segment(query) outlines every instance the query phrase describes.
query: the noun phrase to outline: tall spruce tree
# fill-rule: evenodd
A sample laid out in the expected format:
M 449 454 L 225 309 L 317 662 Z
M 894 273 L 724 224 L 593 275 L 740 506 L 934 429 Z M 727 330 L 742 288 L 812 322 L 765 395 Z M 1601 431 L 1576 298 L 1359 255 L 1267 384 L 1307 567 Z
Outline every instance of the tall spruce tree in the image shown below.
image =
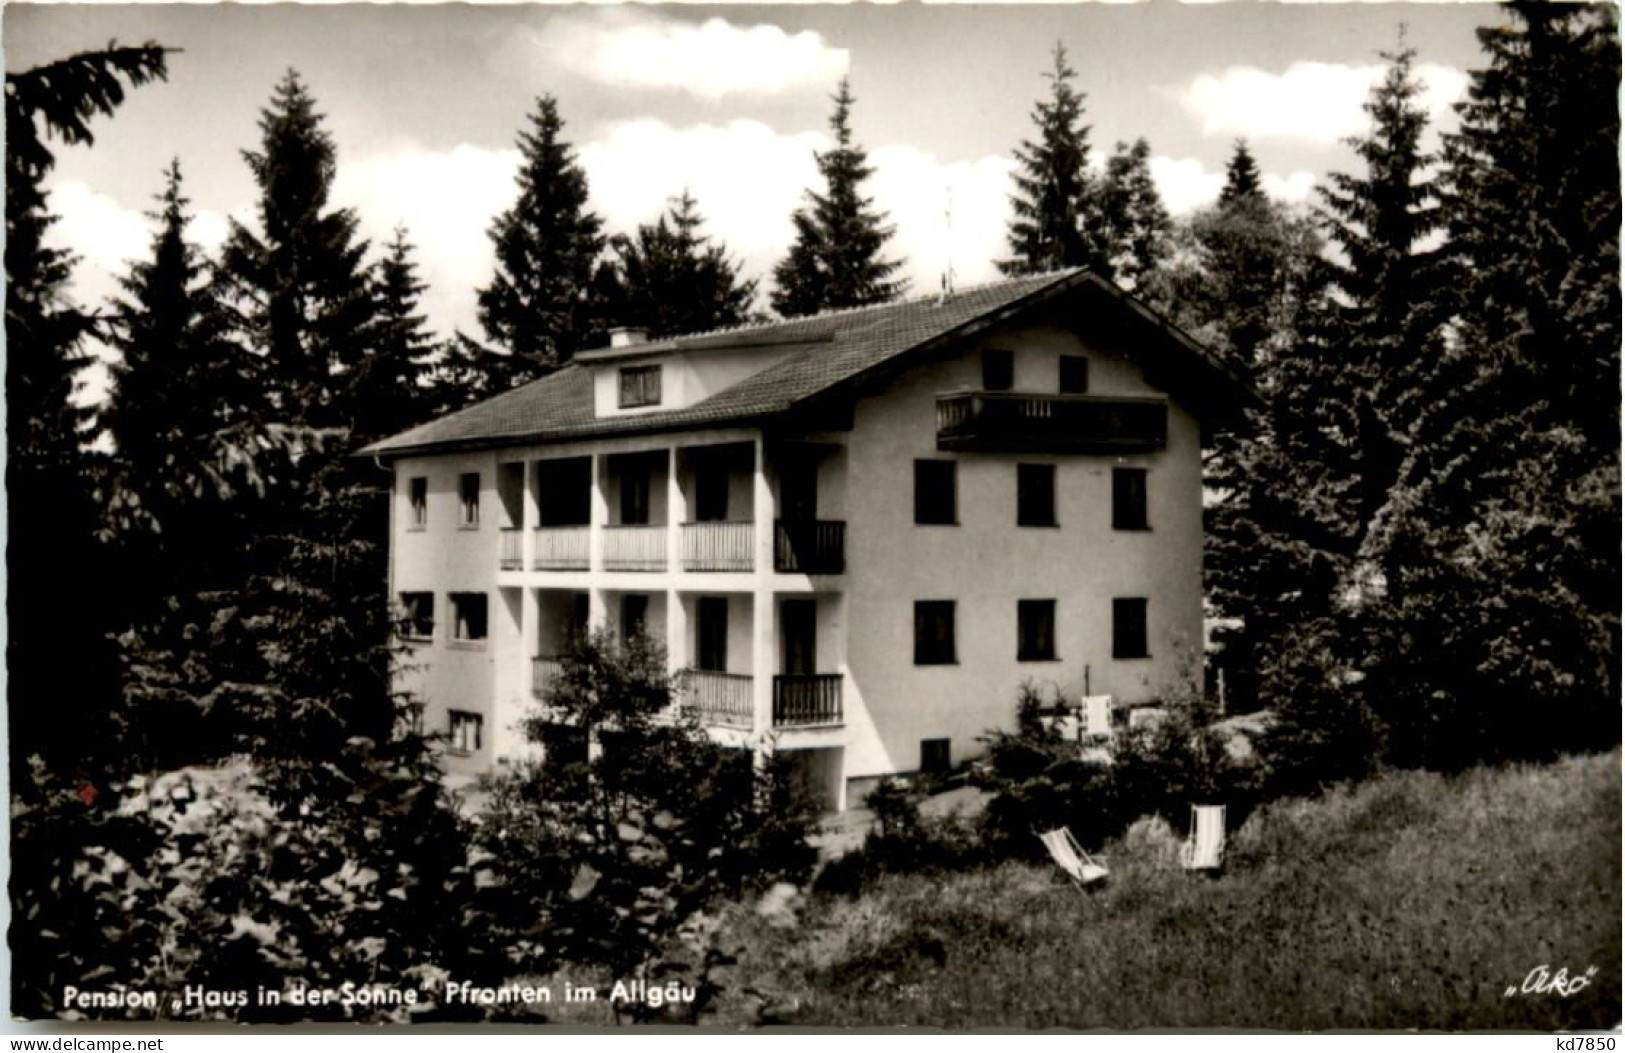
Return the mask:
M 1103 265 L 1103 274 L 1133 291 L 1146 287 L 1166 262 L 1171 250 L 1172 222 L 1154 182 L 1150 168 L 1150 148 L 1146 139 L 1140 138 L 1131 145 L 1118 143 L 1107 163 L 1099 194 L 1101 225 L 1109 253 Z
M 894 230 L 860 188 L 873 171 L 865 151 L 855 143 L 849 122 L 853 100 L 849 80 L 844 78 L 834 99 L 835 107 L 830 124 L 836 146 L 815 156 L 825 187 L 824 193 L 807 190 L 807 204 L 793 214 L 796 235 L 788 256 L 774 268 L 775 290 L 770 299 L 775 310 L 786 317 L 885 302 L 900 296 L 907 284 L 894 277 L 902 262 L 884 259 L 882 253 Z
M 614 258 L 605 264 L 603 277 L 606 317 L 615 324 L 642 327 L 652 336 L 667 336 L 739 324 L 747 319 L 757 282 L 740 280 L 738 265 L 729 260 L 726 248 L 699 232 L 704 221 L 692 196 L 685 190 L 653 224 L 640 225 L 635 238 L 620 235 L 610 240 Z
M 1451 254 L 1459 268 L 1449 288 L 1453 315 L 1439 360 L 1427 371 L 1394 488 L 1370 534 L 1363 554 L 1373 576 L 1367 615 L 1378 660 L 1368 681 L 1388 720 L 1397 761 L 1452 767 L 1492 758 L 1536 756 L 1618 740 L 1620 589 L 1619 350 L 1620 344 L 1618 115 L 1586 101 L 1614 97 L 1621 79 L 1617 20 L 1612 8 L 1519 3 L 1507 23 L 1478 31 L 1488 65 L 1472 74 L 1457 133 L 1447 137 L 1441 185 Z
M 1050 83 L 1050 97 L 1035 104 L 1033 119 L 1037 129 L 1037 140 L 1024 140 L 1015 151 L 1019 169 L 1015 177 L 1017 192 L 1011 196 L 1012 217 L 1008 235 L 1011 258 L 997 262 L 1002 274 L 1019 275 L 1082 265 L 1105 273 L 1109 268 L 1109 250 L 1105 244 L 1089 169 L 1089 126 L 1083 123 L 1084 96 L 1072 86 L 1077 72 L 1068 65 L 1064 46 L 1057 41 L 1053 53 L 1053 68 L 1043 75 Z
M 404 227 L 397 227 L 374 274 L 375 322 L 372 337 L 351 382 L 348 397 L 356 405 L 357 418 L 351 437 L 352 443 L 363 443 L 386 437 L 428 419 L 441 409 L 440 400 L 429 389 L 431 361 L 438 350 L 421 309 L 421 298 L 428 286 L 419 279 L 413 249 Z
M 514 206 L 498 216 L 489 232 L 496 252 L 496 274 L 478 293 L 479 319 L 487 338 L 510 353 L 506 360 L 484 355 L 481 360 L 508 373 L 493 382 L 497 389 L 535 378 L 569 359 L 602 332 L 602 319 L 592 297 L 594 272 L 604 245 L 600 218 L 587 209 L 589 185 L 569 143 L 563 139 L 564 124 L 554 96 L 539 97 L 529 130 L 519 136 L 523 161 L 517 178 L 520 194 Z
M 115 626 L 105 605 L 85 601 L 106 591 L 105 548 L 96 542 L 101 518 L 94 494 L 101 465 L 88 449 L 90 414 L 73 400 L 79 374 L 88 361 L 81 341 L 93 330 L 93 318 L 69 303 L 66 292 L 74 257 L 44 244 L 55 221 L 43 183 L 55 162 L 47 134 L 73 146 L 92 143 L 91 120 L 112 114 L 124 98 L 125 85 L 136 86 L 167 77 L 166 49 L 152 44 L 91 52 L 6 75 L 6 348 L 8 549 L 7 554 L 8 632 L 7 665 L 12 771 L 25 770 L 24 758 L 38 752 L 50 762 L 90 768 L 116 755 L 116 744 L 99 734 L 115 693 L 115 666 L 107 635 Z
M 270 409 L 286 420 L 318 428 L 350 428 L 354 409 L 342 392 L 368 351 L 365 337 L 375 312 L 364 259 L 369 246 L 357 236 L 358 218 L 352 210 L 328 207 L 337 162 L 334 146 L 298 73 L 289 69 L 260 118 L 261 149 L 242 153 L 260 193 L 258 233 L 233 220 L 217 271 L 223 300 L 232 307 L 241 337 L 261 358 Z
M 1226 180 L 1221 192 L 1218 204 L 1221 209 L 1262 201 L 1266 199 L 1260 170 L 1245 140 L 1236 140 L 1226 167 Z

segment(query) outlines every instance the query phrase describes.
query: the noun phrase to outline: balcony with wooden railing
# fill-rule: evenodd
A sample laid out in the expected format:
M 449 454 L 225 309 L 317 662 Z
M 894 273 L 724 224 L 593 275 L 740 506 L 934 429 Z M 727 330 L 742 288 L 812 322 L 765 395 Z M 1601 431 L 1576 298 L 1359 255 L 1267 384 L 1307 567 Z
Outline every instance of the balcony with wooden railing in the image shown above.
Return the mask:
M 499 533 L 499 570 L 522 570 L 524 566 L 523 555 L 523 531 L 517 527 L 502 527 Z
M 1147 398 L 1005 392 L 962 392 L 937 398 L 937 448 L 956 451 L 1110 454 L 1154 452 L 1167 446 L 1167 403 L 1161 398 Z
M 562 664 L 560 658 L 553 656 L 536 656 L 532 658 L 531 681 L 531 693 L 534 698 L 541 699 L 546 697 L 548 686 L 562 672 Z
M 773 678 L 773 727 L 791 727 L 837 725 L 842 722 L 842 674 L 816 674 L 812 675 L 778 675 Z
M 680 704 L 704 725 L 751 728 L 754 720 L 753 679 L 751 675 L 698 670 L 688 670 L 679 679 Z
M 775 520 L 774 570 L 783 573 L 821 574 L 844 574 L 844 521 L 822 520 L 788 521 Z
M 603 569 L 614 571 L 664 571 L 667 566 L 667 528 L 663 525 L 608 525 L 603 528 Z
M 533 569 L 547 571 L 587 570 L 590 566 L 590 527 L 585 525 L 538 527 L 534 532 Z
M 684 571 L 735 572 L 751 572 L 754 568 L 754 524 L 749 521 L 714 521 L 686 523 L 681 526 L 681 564 Z

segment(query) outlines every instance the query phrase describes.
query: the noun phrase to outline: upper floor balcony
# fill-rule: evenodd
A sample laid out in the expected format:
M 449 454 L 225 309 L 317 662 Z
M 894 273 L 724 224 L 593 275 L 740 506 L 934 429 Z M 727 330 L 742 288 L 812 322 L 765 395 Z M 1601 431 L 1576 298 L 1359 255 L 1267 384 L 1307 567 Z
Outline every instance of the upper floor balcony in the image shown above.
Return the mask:
M 937 446 L 941 450 L 989 452 L 1113 454 L 1154 452 L 1167 446 L 1167 402 L 1161 398 L 976 391 L 940 396 L 937 401 Z
M 845 522 L 817 517 L 820 512 L 842 513 L 845 499 L 845 455 L 839 445 L 756 440 L 568 456 L 499 463 L 497 478 L 499 509 L 498 568 L 503 571 L 631 572 L 839 574 L 845 570 Z

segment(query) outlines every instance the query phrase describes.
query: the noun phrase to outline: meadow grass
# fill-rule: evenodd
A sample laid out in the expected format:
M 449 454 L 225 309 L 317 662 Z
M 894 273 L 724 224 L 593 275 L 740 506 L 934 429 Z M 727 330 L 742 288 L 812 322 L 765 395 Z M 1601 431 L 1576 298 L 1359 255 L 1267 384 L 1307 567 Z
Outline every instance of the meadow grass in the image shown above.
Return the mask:
M 1261 809 L 1232 834 L 1226 869 L 1217 877 L 1187 875 L 1169 862 L 1165 845 L 1141 835 L 1107 846 L 1113 874 L 1101 890 L 1084 895 L 1045 868 L 1016 863 L 959 874 L 888 876 L 855 898 L 817 897 L 792 929 L 742 914 L 736 933 L 745 947 L 731 991 L 710 1023 L 925 1027 L 1341 1029 L 1600 1029 L 1618 1026 L 1621 1009 L 1621 769 L 1617 751 L 1545 765 L 1479 770 L 1453 777 L 1424 773 L 1394 773 L 1321 799 L 1281 801 Z M 1590 982 L 1572 995 L 1515 993 L 1537 965 L 1576 976 L 1596 967 Z

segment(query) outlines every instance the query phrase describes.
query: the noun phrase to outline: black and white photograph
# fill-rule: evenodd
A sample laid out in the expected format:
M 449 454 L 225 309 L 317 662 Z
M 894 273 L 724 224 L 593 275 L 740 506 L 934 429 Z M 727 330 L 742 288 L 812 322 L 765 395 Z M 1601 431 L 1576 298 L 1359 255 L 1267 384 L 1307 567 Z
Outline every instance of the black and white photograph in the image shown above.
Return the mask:
M 521 1026 L 602 1034 L 797 1030 L 1557 1033 L 1613 1050 L 1622 1011 L 1620 43 L 1616 3 L 1143 3 L 1028 4 L 6 4 L 5 477 L 9 1031 L 51 1035 L 283 1034 L 287 1024 L 488 1035 Z

